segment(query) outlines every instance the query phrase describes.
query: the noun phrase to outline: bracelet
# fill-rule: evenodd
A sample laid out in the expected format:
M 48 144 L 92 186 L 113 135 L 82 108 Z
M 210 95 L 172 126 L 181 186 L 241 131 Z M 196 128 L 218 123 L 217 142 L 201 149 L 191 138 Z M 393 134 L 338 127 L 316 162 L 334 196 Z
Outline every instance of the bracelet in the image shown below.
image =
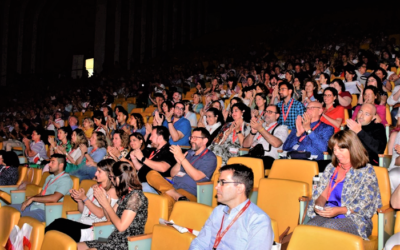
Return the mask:
M 264 130 L 265 130 L 263 126 L 262 128 L 257 131 L 260 132 Z
M 173 123 L 173 121 L 167 121 L 167 123 Z
M 87 198 L 83 200 L 83 204 L 84 203 L 89 199 Z

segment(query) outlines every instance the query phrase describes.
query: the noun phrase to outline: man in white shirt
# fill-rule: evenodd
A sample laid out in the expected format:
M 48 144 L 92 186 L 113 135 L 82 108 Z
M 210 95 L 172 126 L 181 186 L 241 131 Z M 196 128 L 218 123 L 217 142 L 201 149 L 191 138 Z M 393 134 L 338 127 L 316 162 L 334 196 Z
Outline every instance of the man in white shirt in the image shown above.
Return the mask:
M 287 126 L 283 125 L 278 125 L 277 121 L 280 115 L 279 107 L 275 105 L 267 106 L 264 116 L 265 122 L 263 125 L 261 120 L 253 117 L 250 123 L 251 127 L 251 131 L 249 135 L 245 138 L 243 143 L 243 147 L 250 147 L 250 149 L 254 148 L 258 144 L 262 144 L 264 151 L 264 156 L 260 158 L 264 160 L 264 169 L 270 169 L 275 159 L 279 159 L 278 150 L 281 150 L 283 144 L 288 136 L 288 130 Z

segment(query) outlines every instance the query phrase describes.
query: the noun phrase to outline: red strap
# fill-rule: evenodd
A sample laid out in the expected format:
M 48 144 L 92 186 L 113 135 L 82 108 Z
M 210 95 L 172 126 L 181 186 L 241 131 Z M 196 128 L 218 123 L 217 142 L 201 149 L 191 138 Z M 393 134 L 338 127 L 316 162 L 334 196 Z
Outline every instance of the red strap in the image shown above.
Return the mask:
M 149 158 L 151 161 L 152 157 L 153 159 L 155 155 L 158 154 L 160 150 L 155 150 L 157 151 L 153 151 L 150 155 Z
M 216 237 L 213 248 L 216 249 L 221 241 L 222 239 L 222 238 L 231 227 L 237 220 L 247 209 L 249 206 L 251 202 L 249 199 L 248 201 L 245 205 L 238 213 L 235 217 L 223 232 L 221 234 L 221 231 L 223 227 L 224 217 L 225 215 L 223 216 L 220 229 L 219 230 Z
M 274 126 L 270 127 L 267 131 L 269 132 L 279 124 L 277 122 Z M 262 137 L 261 132 L 260 134 L 257 138 L 258 141 L 261 137 Z
M 204 154 L 202 154 L 196 159 L 192 162 L 189 163 L 193 166 L 194 163 L 205 155 L 208 151 L 208 149 L 207 149 L 202 153 Z
M 56 178 L 50 183 L 50 181 L 48 182 L 47 183 L 44 189 L 41 193 L 42 196 L 46 194 L 47 189 L 49 185 L 51 185 L 58 179 L 66 173 L 64 171 L 61 175 Z
M 294 99 L 292 97 L 292 100 L 290 104 L 289 105 L 287 112 L 285 113 L 284 105 L 284 101 L 282 101 L 282 108 L 283 118 L 284 122 L 285 122 L 289 114 L 291 107 L 293 103 Z
M 321 124 L 321 120 L 318 124 L 315 124 L 317 125 L 313 127 L 312 130 L 313 131 Z M 303 135 L 299 140 L 299 142 L 301 142 L 305 139 L 306 135 Z
M 326 200 L 328 201 L 330 196 L 332 192 L 336 187 L 338 184 L 344 180 L 347 173 L 350 169 L 352 167 L 350 167 L 347 169 L 345 169 L 345 172 L 342 178 L 340 179 L 336 178 L 335 184 L 331 188 L 333 180 L 336 174 L 338 174 L 339 169 L 340 167 L 340 163 L 339 166 L 337 166 L 330 180 L 328 188 L 328 194 Z M 338 175 L 337 177 L 339 177 Z

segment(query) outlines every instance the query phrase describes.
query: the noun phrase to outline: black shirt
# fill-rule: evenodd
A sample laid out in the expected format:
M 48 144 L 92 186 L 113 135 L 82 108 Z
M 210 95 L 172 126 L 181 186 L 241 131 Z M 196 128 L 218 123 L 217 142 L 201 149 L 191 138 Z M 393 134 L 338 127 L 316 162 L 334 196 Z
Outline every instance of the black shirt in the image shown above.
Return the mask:
M 167 171 L 159 173 L 164 177 L 170 177 L 170 171 L 173 166 L 177 163 L 175 159 L 173 154 L 169 151 L 170 144 L 167 143 L 167 144 L 162 147 L 159 151 L 158 153 L 156 149 L 155 149 L 144 152 L 144 156 L 149 159 L 152 152 L 154 152 L 153 157 L 151 160 L 158 162 L 165 161 L 170 167 Z M 141 183 L 142 182 L 147 182 L 146 175 L 153 169 L 144 164 L 138 173 L 138 177 Z

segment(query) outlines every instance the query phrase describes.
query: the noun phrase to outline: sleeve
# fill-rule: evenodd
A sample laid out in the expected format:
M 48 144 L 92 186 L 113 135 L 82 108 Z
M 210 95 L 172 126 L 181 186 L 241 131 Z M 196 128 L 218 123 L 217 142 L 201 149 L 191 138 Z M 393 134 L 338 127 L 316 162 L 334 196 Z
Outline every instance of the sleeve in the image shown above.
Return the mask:
M 199 234 L 192 242 L 190 246 L 189 250 L 201 250 L 208 249 L 208 247 L 211 241 L 211 230 L 213 222 L 217 209 L 214 209 L 212 213 L 201 230 Z
M 271 220 L 265 215 L 255 214 L 251 219 L 248 228 L 249 235 L 248 236 L 248 243 L 245 249 L 249 250 L 258 249 L 270 249 L 273 243 L 274 235 L 271 225 Z
M 176 130 L 181 132 L 183 135 L 190 134 L 191 134 L 191 126 L 189 120 L 188 120 L 185 118 L 181 125 L 177 128 L 176 129 Z
M 387 120 L 386 119 L 386 107 L 382 105 L 377 105 L 377 113 L 378 115 L 381 119 L 382 121 L 380 122 L 384 125 L 388 124 Z
M 372 133 L 369 134 L 363 130 L 362 130 L 357 134 L 360 140 L 364 142 L 364 145 L 377 154 L 380 154 L 384 152 L 386 146 L 386 142 L 387 142 L 385 129 L 383 125 L 379 123 L 379 124 L 374 125 L 376 126 Z
M 217 164 L 217 159 L 215 155 L 215 154 L 210 151 L 205 155 L 204 160 L 201 161 L 201 166 L 197 169 L 202 172 L 206 175 L 206 177 L 196 182 L 198 182 L 206 181 L 210 180 L 216 168 Z
M 300 138 L 296 136 L 297 130 L 294 128 L 289 135 L 283 145 L 283 148 L 281 148 L 285 151 L 292 151 L 293 146 L 297 144 L 299 139 Z
M 395 105 L 396 103 L 400 102 L 400 97 L 399 100 L 394 100 L 394 96 L 393 98 L 394 94 L 395 94 L 400 90 L 400 86 L 396 86 L 392 92 L 392 95 L 388 97 L 387 101 L 387 105 L 388 104 L 391 106 Z
M 69 194 L 69 190 L 73 187 L 73 184 L 71 179 L 68 174 L 66 177 L 60 178 L 57 182 L 57 186 L 55 190 L 55 192 L 61 193 L 61 194 L 65 195 Z
M 105 148 L 100 148 L 94 152 L 91 156 L 93 158 L 94 162 L 100 162 L 105 156 L 107 152 Z
M 288 137 L 288 130 L 287 126 L 283 125 L 281 125 L 281 126 L 277 128 L 274 132 L 273 136 L 274 136 L 282 141 L 282 143 L 286 143 L 285 142 Z
M 168 123 L 165 118 L 162 124 L 162 126 L 166 127 L 167 129 L 168 127 Z
M 334 133 L 334 129 L 333 127 L 329 125 L 325 125 L 324 127 L 321 126 L 323 123 L 319 126 L 322 128 L 317 130 L 317 129 L 308 135 L 302 142 L 303 143 L 308 146 L 307 147 L 307 151 L 309 151 L 313 154 L 321 156 L 328 148 L 328 142 L 330 138 Z
M 172 153 L 168 150 L 169 151 L 163 151 L 166 152 L 162 155 L 163 156 L 159 158 L 161 159 L 156 161 L 163 161 L 170 165 L 170 167 L 176 166 L 175 165 L 177 162 L 174 157 Z
M 138 192 L 134 192 L 129 199 L 127 203 L 126 210 L 130 210 L 136 213 L 137 213 L 142 205 L 142 201 L 141 200 Z

